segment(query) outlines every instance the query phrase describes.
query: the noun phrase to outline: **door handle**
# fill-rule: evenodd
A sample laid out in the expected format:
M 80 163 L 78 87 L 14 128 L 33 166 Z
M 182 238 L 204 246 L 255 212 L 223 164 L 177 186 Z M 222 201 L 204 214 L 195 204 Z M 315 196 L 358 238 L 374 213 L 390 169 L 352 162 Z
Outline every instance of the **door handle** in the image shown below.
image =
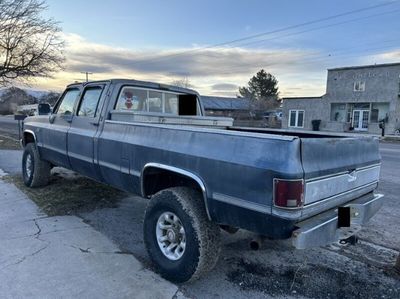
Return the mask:
M 92 124 L 94 126 L 99 126 L 99 123 L 95 121 L 89 123 Z

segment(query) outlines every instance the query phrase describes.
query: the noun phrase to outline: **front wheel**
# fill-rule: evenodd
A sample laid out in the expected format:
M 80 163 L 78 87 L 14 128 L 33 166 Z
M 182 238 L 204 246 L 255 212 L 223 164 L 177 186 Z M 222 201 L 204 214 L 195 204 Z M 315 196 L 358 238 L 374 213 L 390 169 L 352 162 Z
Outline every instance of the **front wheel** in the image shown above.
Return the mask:
M 154 195 L 146 209 L 144 223 L 144 239 L 148 254 L 162 276 L 171 281 L 180 283 L 194 280 L 213 268 L 217 262 L 220 250 L 220 231 L 218 226 L 208 220 L 203 200 L 200 193 L 195 190 L 184 187 L 176 187 L 163 190 Z
M 24 149 L 22 160 L 22 172 L 24 184 L 29 187 L 39 187 L 47 185 L 49 180 L 51 168 L 51 164 L 48 162 L 40 159 L 38 151 L 36 145 L 33 143 L 28 143 Z

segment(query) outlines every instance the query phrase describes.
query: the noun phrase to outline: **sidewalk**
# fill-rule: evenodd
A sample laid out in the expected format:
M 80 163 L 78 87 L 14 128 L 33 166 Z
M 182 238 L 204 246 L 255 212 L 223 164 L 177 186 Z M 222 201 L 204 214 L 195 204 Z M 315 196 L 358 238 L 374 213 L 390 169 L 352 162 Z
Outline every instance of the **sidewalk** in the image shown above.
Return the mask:
M 48 217 L 40 212 L 35 204 L 13 185 L 5 182 L 0 177 L 0 298 L 173 298 L 178 291 L 177 286 L 163 279 L 151 271 L 144 269 L 140 262 L 128 253 L 120 252 L 117 246 L 100 233 L 75 216 Z

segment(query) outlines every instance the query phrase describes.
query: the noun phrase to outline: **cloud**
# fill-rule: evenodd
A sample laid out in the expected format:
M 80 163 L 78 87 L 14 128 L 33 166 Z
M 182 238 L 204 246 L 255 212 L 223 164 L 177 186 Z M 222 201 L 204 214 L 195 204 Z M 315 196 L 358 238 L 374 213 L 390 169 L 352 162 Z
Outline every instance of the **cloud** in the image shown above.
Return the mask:
M 376 57 L 380 60 L 383 60 L 389 62 L 398 62 L 400 59 L 400 49 L 396 49 L 396 50 L 385 52 L 374 56 Z
M 211 86 L 211 89 L 217 91 L 231 91 L 236 90 L 238 89 L 238 85 L 229 83 L 218 83 L 220 84 L 215 84 Z
M 282 67 L 290 69 L 299 64 L 302 57 L 307 55 L 310 51 L 300 50 L 283 49 L 273 50 L 255 50 L 239 48 L 197 48 L 166 50 L 136 50 L 114 47 L 92 43 L 75 34 L 66 34 L 67 46 L 66 52 L 69 64 L 68 70 L 75 71 L 79 68 L 95 68 L 107 71 L 111 70 L 118 71 L 129 71 L 135 73 L 150 74 L 155 73 L 173 76 L 208 76 L 223 75 L 228 77 L 233 74 L 247 74 L 255 69 L 265 68 L 270 69 L 278 69 Z
M 204 48 L 196 47 L 165 50 L 155 49 L 149 49 L 141 50 L 118 47 L 91 42 L 76 34 L 64 34 L 66 45 L 65 53 L 67 58 L 65 71 L 58 74 L 54 80 L 41 81 L 41 85 L 52 85 L 61 88 L 72 81 L 84 76 L 79 73 L 84 71 L 93 72 L 90 79 L 103 79 L 115 77 L 122 78 L 131 78 L 168 83 L 177 78 L 188 77 L 193 85 L 203 94 L 222 94 L 231 95 L 235 93 L 238 87 L 246 84 L 251 76 L 263 67 L 278 78 L 280 85 L 285 75 L 302 71 L 311 72 L 317 72 L 326 69 L 317 63 L 309 65 L 305 71 L 302 59 L 314 51 L 299 49 L 247 49 L 235 47 Z M 290 81 L 285 83 L 290 86 Z

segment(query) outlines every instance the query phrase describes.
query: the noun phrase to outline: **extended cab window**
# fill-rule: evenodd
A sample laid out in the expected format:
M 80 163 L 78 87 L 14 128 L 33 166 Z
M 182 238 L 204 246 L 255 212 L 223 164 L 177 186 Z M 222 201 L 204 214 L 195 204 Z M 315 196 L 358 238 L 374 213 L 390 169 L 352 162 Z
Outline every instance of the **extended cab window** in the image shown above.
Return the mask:
M 79 116 L 94 117 L 96 116 L 100 98 L 103 90 L 103 86 L 96 86 L 94 87 L 89 87 L 85 89 L 78 111 L 77 115 Z
M 140 111 L 147 111 L 147 104 L 146 106 L 147 98 L 147 90 L 133 88 L 131 87 L 125 87 L 121 90 L 115 109 L 117 110 Z
M 165 93 L 165 112 L 168 113 L 176 115 L 178 114 L 178 95 L 176 94 L 169 93 Z
M 162 93 L 160 92 L 153 91 L 149 91 L 148 104 L 149 112 L 157 112 L 162 113 L 163 111 L 163 106 Z
M 171 92 L 167 92 L 149 89 L 148 90 L 134 87 L 124 86 L 121 91 L 114 109 L 117 110 L 139 112 L 143 111 L 146 112 L 152 112 L 177 115 L 198 115 L 198 109 L 197 96 L 192 94 L 180 94 Z
M 79 94 L 79 89 L 70 89 L 66 91 L 58 107 L 56 114 L 61 115 L 72 115 L 75 104 Z

